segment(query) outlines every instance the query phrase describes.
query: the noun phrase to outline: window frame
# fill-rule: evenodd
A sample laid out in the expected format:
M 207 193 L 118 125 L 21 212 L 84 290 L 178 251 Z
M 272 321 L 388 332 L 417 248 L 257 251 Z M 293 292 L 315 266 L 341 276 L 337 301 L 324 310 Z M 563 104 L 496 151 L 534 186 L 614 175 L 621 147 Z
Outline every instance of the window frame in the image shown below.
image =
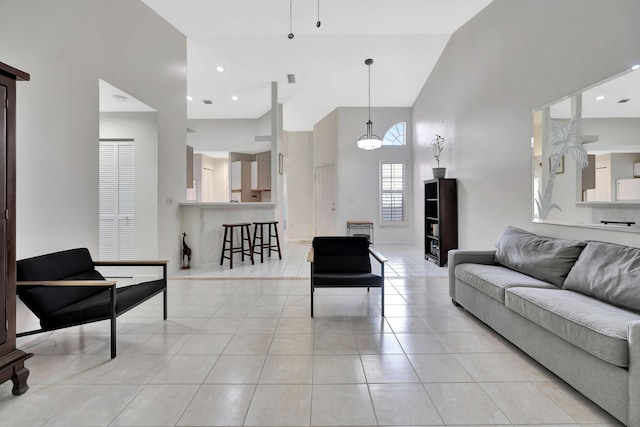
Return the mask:
M 379 165 L 379 226 L 405 226 L 409 224 L 409 198 L 409 162 L 406 160 L 380 160 Z M 385 220 L 383 217 L 383 213 L 385 208 L 384 201 L 384 195 L 388 193 L 393 194 L 402 193 L 402 208 L 403 220 Z M 402 174 L 402 190 L 384 190 L 384 182 L 385 178 L 383 169 L 385 165 L 402 165 L 403 169 Z M 392 177 L 386 178 L 391 179 Z

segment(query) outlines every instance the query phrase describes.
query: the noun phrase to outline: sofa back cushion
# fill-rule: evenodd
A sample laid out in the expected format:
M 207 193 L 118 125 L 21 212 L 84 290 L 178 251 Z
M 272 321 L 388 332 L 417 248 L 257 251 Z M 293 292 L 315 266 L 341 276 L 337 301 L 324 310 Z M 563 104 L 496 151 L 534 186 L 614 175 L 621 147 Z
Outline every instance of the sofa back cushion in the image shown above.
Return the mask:
M 565 281 L 563 288 L 581 293 L 618 306 L 640 312 L 640 248 L 636 248 L 609 243 L 589 241 Z
M 546 282 L 562 287 L 566 277 L 581 253 L 582 249 L 586 246 L 586 242 L 553 238 L 540 236 L 518 228 L 509 226 L 503 233 L 497 243 L 497 249 L 495 257 L 495 261 L 507 267 Z
M 89 252 L 87 248 L 77 248 L 34 257 L 17 261 L 16 265 L 17 281 L 45 281 L 68 280 L 104 280 L 103 276 L 96 270 Z M 18 286 L 18 295 L 28 308 L 40 319 L 64 307 L 105 290 L 103 287 L 49 287 L 45 286 L 31 287 Z

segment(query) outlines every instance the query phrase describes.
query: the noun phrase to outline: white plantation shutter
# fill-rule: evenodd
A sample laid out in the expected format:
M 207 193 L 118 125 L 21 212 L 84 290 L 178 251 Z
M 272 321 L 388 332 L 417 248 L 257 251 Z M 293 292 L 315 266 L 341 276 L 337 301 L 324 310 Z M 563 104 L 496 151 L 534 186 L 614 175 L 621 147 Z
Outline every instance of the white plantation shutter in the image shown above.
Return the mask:
M 99 253 L 100 260 L 126 260 L 135 258 L 135 180 L 134 147 L 132 141 L 100 141 L 99 180 Z M 100 269 L 105 274 L 115 276 L 132 275 L 133 269 Z
M 134 156 L 134 145 L 118 145 L 118 178 L 117 182 L 118 194 L 118 259 L 125 260 L 135 258 L 135 183 Z
M 407 185 L 406 168 L 406 163 L 381 162 L 380 167 L 380 218 L 381 224 L 396 224 L 407 222 L 406 213 L 406 189 Z
M 116 171 L 115 167 L 116 157 L 116 148 L 114 144 L 101 143 L 99 154 L 99 258 L 102 260 L 112 260 L 117 259 L 117 224 L 115 216 L 116 208 Z

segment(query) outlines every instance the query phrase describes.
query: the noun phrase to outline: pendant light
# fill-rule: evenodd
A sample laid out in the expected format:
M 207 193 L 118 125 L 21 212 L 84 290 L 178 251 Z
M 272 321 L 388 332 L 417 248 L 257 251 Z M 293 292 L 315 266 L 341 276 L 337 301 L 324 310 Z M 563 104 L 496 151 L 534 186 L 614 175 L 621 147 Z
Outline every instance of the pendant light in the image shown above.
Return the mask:
M 373 59 L 366 59 L 364 64 L 368 66 L 368 86 L 369 90 L 368 95 L 369 95 L 368 112 L 368 121 L 366 124 L 366 134 L 361 136 L 358 140 L 357 143 L 358 148 L 369 151 L 377 149 L 382 146 L 382 141 L 379 136 L 373 134 L 372 127 L 373 124 L 371 120 L 371 90 L 370 67 L 373 63 Z
M 293 11 L 292 4 L 292 0 L 289 0 L 290 5 L 289 6 L 290 11 L 289 9 L 290 14 L 289 18 L 290 24 L 289 32 L 287 36 L 289 39 L 293 39 L 295 36 L 293 32 L 292 21 Z M 320 12 L 320 0 L 317 0 L 317 18 L 316 27 L 319 28 L 321 27 Z

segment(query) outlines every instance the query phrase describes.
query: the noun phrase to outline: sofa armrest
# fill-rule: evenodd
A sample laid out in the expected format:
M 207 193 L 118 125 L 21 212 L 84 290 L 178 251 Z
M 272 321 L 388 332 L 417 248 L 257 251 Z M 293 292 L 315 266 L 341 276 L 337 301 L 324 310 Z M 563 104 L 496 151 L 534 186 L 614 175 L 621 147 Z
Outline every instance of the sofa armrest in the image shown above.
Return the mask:
M 455 269 L 457 265 L 465 263 L 483 264 L 490 265 L 495 264 L 494 257 L 495 259 L 496 250 L 471 251 L 469 250 L 450 250 L 448 253 L 448 271 L 450 296 L 455 303 Z
M 628 329 L 629 347 L 629 400 L 628 404 L 629 410 L 629 421 L 628 425 L 640 426 L 640 406 L 636 403 L 640 401 L 640 319 L 629 323 Z
M 52 287 L 60 286 L 58 287 L 73 287 L 77 286 L 92 287 L 110 287 L 116 285 L 116 281 L 100 280 L 59 280 L 57 281 L 19 281 L 16 283 L 18 287 L 53 286 Z

